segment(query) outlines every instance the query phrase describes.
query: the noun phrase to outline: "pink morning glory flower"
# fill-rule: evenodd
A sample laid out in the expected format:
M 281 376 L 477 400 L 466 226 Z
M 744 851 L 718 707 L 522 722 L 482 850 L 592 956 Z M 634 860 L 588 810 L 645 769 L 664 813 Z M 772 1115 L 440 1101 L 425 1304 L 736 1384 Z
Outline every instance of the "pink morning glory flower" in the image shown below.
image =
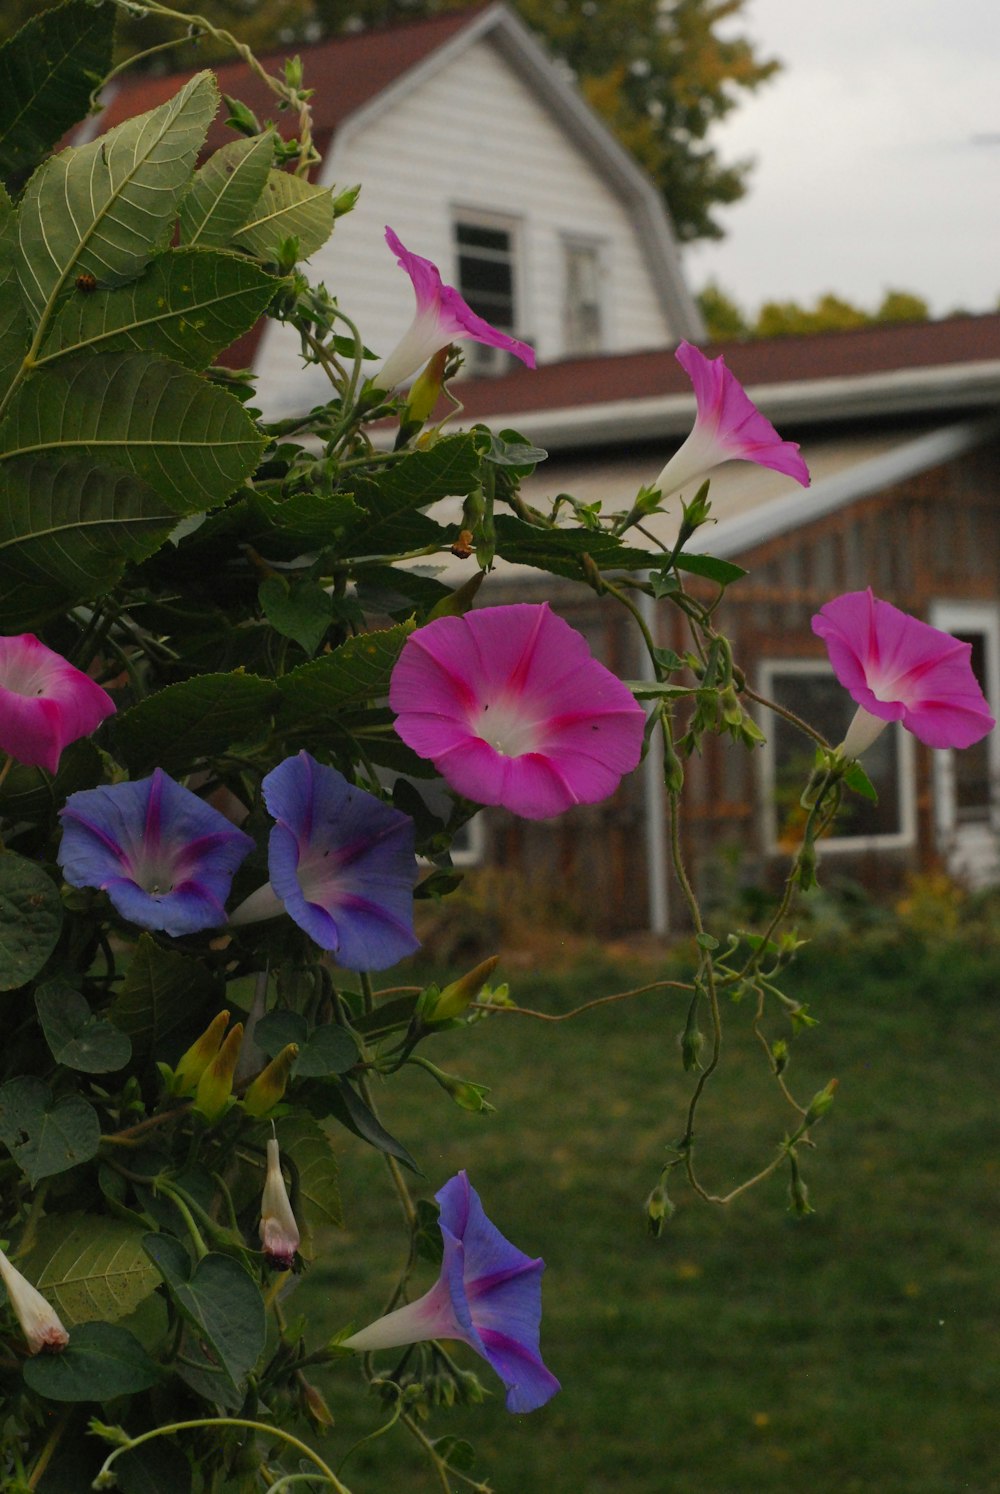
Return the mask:
M 366 1352 L 434 1339 L 460 1339 L 485 1358 L 507 1386 L 506 1405 L 510 1412 L 529 1412 L 542 1406 L 561 1388 L 558 1380 L 546 1369 L 539 1352 L 542 1260 L 528 1257 L 509 1242 L 486 1217 L 479 1197 L 462 1170 L 435 1195 L 440 1208 L 439 1226 L 443 1237 L 444 1254 L 440 1279 L 422 1298 L 395 1310 L 343 1342 L 342 1347 Z
M 55 775 L 61 754 L 66 745 L 93 732 L 116 708 L 109 695 L 90 678 L 30 634 L 0 637 L 0 748 L 21 764 L 42 767 Z
M 964 748 L 978 741 L 996 724 L 971 667 L 971 646 L 875 597 L 870 588 L 833 598 L 812 620 L 812 631 L 824 639 L 836 676 L 859 707 L 840 750 L 854 759 L 872 743 L 888 722 L 899 721 L 926 745 L 936 748 Z
M 410 275 L 418 306 L 412 323 L 373 381 L 378 388 L 392 391 L 416 372 L 437 352 L 455 341 L 470 340 L 510 351 L 530 368 L 535 368 L 535 354 L 530 346 L 493 327 L 470 308 L 455 288 L 443 284 L 439 270 L 432 262 L 408 251 L 390 227 L 385 228 L 385 238 L 398 263 Z
M 592 656 L 584 637 L 543 604 L 520 603 L 438 618 L 409 636 L 392 674 L 389 699 L 398 735 L 421 757 L 430 759 L 456 793 L 485 805 L 501 805 L 524 818 L 535 819 L 556 815 L 576 804 L 596 803 L 610 796 L 639 761 L 646 716 L 625 685 Z
M 212 807 L 157 768 L 150 778 L 71 793 L 61 813 L 63 832 L 58 859 L 67 883 L 76 887 L 96 887 L 105 891 L 123 919 L 144 928 L 181 936 L 226 923 L 225 903 L 235 871 L 253 847 L 253 840 Z
M 304 751 L 278 765 L 262 782 L 265 805 L 276 822 L 269 839 L 269 883 L 250 896 L 234 913 L 229 922 L 240 925 L 286 912 L 321 947 L 334 953 L 344 968 L 367 971 L 387 969 L 420 946 L 413 930 L 413 888 L 417 877 L 413 821 L 407 815 L 353 785 L 334 768 L 322 765 Z
M 691 379 L 698 405 L 694 427 L 674 456 L 665 465 L 653 485 L 665 495 L 674 492 L 721 463 L 734 459 L 750 461 L 790 476 L 806 487 L 811 480 L 797 443 L 783 440 L 770 422 L 758 410 L 721 357 L 709 359 L 690 343 L 682 340 L 675 352 L 677 360 Z

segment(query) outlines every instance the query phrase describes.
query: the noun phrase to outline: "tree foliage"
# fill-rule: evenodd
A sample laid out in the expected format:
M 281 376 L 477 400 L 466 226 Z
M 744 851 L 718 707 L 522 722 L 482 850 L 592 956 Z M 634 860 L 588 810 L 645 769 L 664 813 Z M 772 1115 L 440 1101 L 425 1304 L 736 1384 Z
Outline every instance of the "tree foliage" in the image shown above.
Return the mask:
M 715 341 L 752 337 L 756 338 L 788 336 L 844 330 L 884 323 L 921 322 L 929 320 L 930 312 L 927 302 L 916 294 L 896 289 L 887 290 L 878 306 L 870 312 L 831 292 L 819 296 L 813 306 L 805 306 L 793 300 L 765 302 L 755 315 L 749 313 L 713 280 L 696 297 L 711 339 Z

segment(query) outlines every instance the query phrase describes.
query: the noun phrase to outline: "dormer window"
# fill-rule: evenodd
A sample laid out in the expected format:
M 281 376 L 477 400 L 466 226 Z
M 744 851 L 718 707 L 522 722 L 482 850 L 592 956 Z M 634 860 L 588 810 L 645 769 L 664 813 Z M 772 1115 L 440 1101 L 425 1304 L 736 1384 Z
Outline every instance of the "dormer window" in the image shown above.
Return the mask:
M 515 224 L 498 219 L 464 214 L 456 219 L 454 227 L 457 271 L 455 283 L 462 296 L 474 312 L 500 330 L 517 336 L 516 241 Z M 474 375 L 502 374 L 510 365 L 510 355 L 504 350 L 470 342 L 462 345 L 468 371 Z
M 601 259 L 600 247 L 597 243 L 573 239 L 564 241 L 564 303 L 563 307 L 564 347 L 566 355 L 584 355 L 600 352 L 602 344 Z

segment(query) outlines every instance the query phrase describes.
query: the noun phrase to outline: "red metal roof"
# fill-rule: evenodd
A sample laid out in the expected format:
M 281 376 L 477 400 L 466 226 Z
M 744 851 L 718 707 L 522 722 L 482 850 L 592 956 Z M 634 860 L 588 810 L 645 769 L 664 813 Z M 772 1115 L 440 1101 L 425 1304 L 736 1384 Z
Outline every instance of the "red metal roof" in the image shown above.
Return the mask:
M 296 47 L 260 58 L 267 72 L 280 75 L 285 57 L 297 54 L 303 59 L 305 86 L 314 89 L 314 135 L 321 150 L 344 120 L 465 28 L 478 12 L 477 8 L 351 35 L 334 37 L 318 44 Z M 97 123 L 101 132 L 165 102 L 200 69 L 194 69 L 157 77 L 147 75 L 127 76 L 114 93 Z M 283 135 L 295 134 L 294 116 L 277 112 L 277 101 L 265 84 L 240 61 L 209 64 L 216 75 L 222 92 L 239 98 L 262 118 L 273 118 Z M 213 149 L 233 137 L 217 119 L 209 134 L 208 147 Z

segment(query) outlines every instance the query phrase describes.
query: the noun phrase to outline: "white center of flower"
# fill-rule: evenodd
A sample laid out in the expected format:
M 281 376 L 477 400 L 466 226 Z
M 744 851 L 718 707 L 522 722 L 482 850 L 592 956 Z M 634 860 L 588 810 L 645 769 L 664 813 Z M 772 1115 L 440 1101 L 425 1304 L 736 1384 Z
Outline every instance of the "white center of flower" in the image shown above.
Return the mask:
M 513 758 L 540 750 L 544 732 L 542 724 L 534 718 L 524 702 L 501 698 L 482 705 L 470 722 L 471 729 L 501 755 Z

